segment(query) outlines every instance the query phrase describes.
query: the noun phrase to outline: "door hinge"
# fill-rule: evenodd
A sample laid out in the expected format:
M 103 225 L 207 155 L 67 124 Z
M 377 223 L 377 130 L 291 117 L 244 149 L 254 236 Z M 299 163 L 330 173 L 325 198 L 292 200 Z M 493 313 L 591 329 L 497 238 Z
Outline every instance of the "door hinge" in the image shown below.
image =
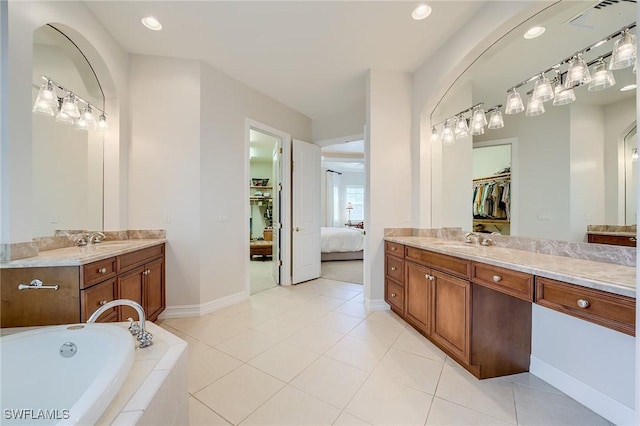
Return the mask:
M 280 154 L 283 154 L 283 149 L 281 146 L 278 150 L 279 155 Z
M 275 229 L 281 229 L 283 224 L 275 222 L 277 223 L 273 223 L 272 228 Z
M 281 192 L 283 188 L 282 183 L 278 183 L 277 191 L 278 190 L 280 192 Z
M 276 265 L 280 267 L 284 264 L 283 263 L 282 260 L 277 260 Z

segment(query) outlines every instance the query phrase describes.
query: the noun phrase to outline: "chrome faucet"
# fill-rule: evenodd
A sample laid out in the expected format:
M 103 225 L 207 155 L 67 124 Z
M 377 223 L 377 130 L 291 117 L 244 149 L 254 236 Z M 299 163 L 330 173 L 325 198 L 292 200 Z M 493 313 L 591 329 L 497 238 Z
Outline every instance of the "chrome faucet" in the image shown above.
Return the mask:
M 465 242 L 470 244 L 471 242 L 472 244 L 472 239 L 475 239 L 475 243 L 476 245 L 480 243 L 480 237 L 478 234 L 471 232 L 467 232 L 465 235 Z
M 101 241 L 107 237 L 104 233 L 98 231 L 94 231 L 87 234 L 86 239 L 87 244 L 97 244 L 101 242 L 103 242 Z
M 146 331 L 145 324 L 145 315 L 144 310 L 141 305 L 134 301 L 127 299 L 118 299 L 107 303 L 101 306 L 91 315 L 87 321 L 87 323 L 94 323 L 102 313 L 116 306 L 129 306 L 135 309 L 138 315 L 139 322 L 135 322 L 129 317 L 130 325 L 129 330 L 133 336 L 137 336 L 137 339 L 140 343 L 139 347 L 144 348 L 152 345 L 152 334 Z

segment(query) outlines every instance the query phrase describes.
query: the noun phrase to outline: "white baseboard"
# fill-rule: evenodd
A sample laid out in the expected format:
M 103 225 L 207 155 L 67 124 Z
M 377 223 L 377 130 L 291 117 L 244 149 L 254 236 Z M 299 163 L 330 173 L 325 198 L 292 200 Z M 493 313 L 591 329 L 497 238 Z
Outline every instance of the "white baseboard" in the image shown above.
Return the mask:
M 205 315 L 209 313 L 214 312 L 231 305 L 247 300 L 249 296 L 245 290 L 244 291 L 221 298 L 213 300 L 203 304 L 183 305 L 167 306 L 166 308 L 159 317 L 159 319 L 175 318 L 194 317 Z
M 606 419 L 618 425 L 631 425 L 635 424 L 635 414 L 634 410 L 569 375 L 564 372 L 532 355 L 531 357 L 530 370 L 531 374 L 536 376 L 558 389 Z
M 390 306 L 382 299 L 371 299 L 365 298 L 365 307 L 368 311 L 372 311 L 389 310 Z

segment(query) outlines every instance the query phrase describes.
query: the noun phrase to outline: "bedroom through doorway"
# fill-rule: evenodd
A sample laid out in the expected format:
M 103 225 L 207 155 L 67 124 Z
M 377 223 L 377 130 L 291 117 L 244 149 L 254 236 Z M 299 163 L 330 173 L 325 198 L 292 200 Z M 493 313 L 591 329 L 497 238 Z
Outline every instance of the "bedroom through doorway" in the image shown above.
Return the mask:
M 326 146 L 321 149 L 322 213 L 321 246 L 321 277 L 334 280 L 358 284 L 363 284 L 363 263 L 365 226 L 364 219 L 365 193 L 364 140 L 355 140 Z
M 249 163 L 250 177 L 249 190 L 250 217 L 249 221 L 250 237 L 250 250 L 249 254 L 250 262 L 250 295 L 275 287 L 277 284 L 273 275 L 273 246 L 274 240 L 273 236 L 274 210 L 274 167 L 273 152 L 278 141 L 276 137 L 252 128 L 249 132 L 249 150 L 250 154 Z

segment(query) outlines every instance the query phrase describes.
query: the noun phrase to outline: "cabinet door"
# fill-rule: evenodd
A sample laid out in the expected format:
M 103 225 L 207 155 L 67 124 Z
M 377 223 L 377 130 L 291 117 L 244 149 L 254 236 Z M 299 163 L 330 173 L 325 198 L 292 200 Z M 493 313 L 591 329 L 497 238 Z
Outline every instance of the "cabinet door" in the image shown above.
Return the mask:
M 115 279 L 111 279 L 86 289 L 81 291 L 81 316 L 82 322 L 86 322 L 93 312 L 101 306 L 118 298 Z M 118 320 L 117 307 L 116 307 L 104 312 L 96 322 L 109 322 Z
M 165 306 L 164 281 L 164 259 L 159 259 L 145 265 L 144 298 L 145 302 L 144 306 L 145 312 L 149 320 L 154 321 L 156 320 L 158 315 L 162 312 Z
M 471 308 L 470 303 L 471 291 L 470 282 L 436 271 L 432 271 L 433 280 L 433 311 L 431 337 L 466 362 L 470 363 L 470 328 Z
M 143 284 L 145 267 L 141 266 L 118 276 L 118 289 L 120 298 L 132 300 L 143 306 Z M 132 318 L 137 321 L 139 319 L 136 310 L 128 306 L 119 306 L 119 321 L 127 321 L 128 318 Z
M 431 292 L 433 277 L 430 269 L 410 262 L 406 262 L 405 302 L 405 313 L 408 319 L 416 326 L 426 333 L 430 335 L 430 320 Z

